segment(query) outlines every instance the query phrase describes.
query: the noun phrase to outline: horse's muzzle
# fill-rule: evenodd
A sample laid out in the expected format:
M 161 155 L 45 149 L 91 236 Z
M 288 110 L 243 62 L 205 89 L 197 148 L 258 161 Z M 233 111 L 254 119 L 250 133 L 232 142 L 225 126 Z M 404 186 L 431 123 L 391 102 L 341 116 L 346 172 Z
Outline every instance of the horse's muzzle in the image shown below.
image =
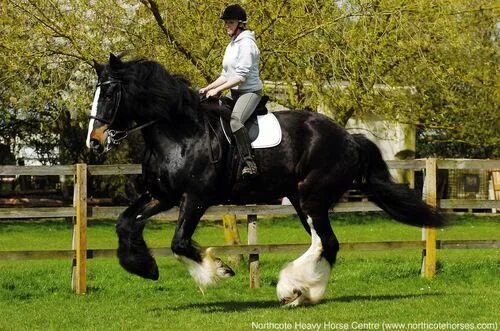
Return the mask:
M 96 152 L 101 153 L 105 150 L 105 148 L 107 141 L 107 131 L 108 125 L 104 125 L 99 127 L 92 130 L 90 134 L 89 148 Z
M 90 141 L 90 147 L 94 152 L 99 153 L 103 153 L 104 151 L 104 145 L 100 143 L 97 139 L 93 138 Z

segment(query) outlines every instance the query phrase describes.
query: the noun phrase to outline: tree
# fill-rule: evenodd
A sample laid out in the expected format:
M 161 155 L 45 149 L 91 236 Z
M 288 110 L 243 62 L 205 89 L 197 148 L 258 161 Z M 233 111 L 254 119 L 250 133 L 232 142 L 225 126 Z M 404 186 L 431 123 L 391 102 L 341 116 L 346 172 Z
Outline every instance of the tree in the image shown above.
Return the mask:
M 427 149 L 428 153 L 456 151 L 446 156 L 462 156 L 466 150 L 483 150 L 478 155 L 486 157 L 498 156 L 498 93 L 496 73 L 498 29 L 497 25 L 498 9 L 491 0 L 413 0 L 347 0 L 341 1 L 270 0 L 241 2 L 249 13 L 250 28 L 256 31 L 261 52 L 262 79 L 280 83 L 267 86 L 266 91 L 291 108 L 327 109 L 340 124 L 345 124 L 350 117 L 374 112 L 388 119 L 417 124 L 420 129 L 422 141 L 442 148 L 438 150 Z M 60 163 L 89 159 L 81 138 L 86 132 L 86 117 L 94 88 L 95 75 L 91 65 L 93 58 L 104 62 L 110 52 L 128 51 L 131 57 L 151 58 L 163 63 L 168 70 L 185 75 L 196 86 L 201 86 L 218 75 L 224 47 L 228 41 L 218 17 L 223 7 L 219 1 L 104 0 L 89 2 L 70 0 L 3 0 L 0 20 L 3 33 L 0 37 L 0 80 L 0 114 L 13 126 L 11 112 L 47 114 L 42 126 L 31 130 L 48 130 L 61 136 L 60 148 L 71 152 L 61 154 Z M 450 148 L 459 141 L 462 149 Z

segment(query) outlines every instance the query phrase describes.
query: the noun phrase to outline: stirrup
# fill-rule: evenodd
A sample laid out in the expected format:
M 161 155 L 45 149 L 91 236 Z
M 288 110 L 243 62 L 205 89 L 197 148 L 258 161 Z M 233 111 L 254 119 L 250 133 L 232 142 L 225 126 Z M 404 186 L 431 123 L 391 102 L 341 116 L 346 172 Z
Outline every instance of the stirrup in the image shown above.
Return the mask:
M 241 173 L 243 177 L 247 178 L 251 177 L 255 177 L 258 173 L 257 167 L 254 161 L 252 160 L 248 160 L 250 161 L 246 161 Z

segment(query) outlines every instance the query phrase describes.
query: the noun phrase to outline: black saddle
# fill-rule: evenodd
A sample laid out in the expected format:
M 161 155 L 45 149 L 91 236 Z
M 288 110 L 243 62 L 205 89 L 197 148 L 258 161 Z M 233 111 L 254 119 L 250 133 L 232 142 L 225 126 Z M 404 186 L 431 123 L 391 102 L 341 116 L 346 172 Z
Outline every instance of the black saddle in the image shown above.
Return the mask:
M 231 114 L 235 104 L 233 99 L 226 97 L 222 97 L 218 98 L 209 98 L 201 100 L 201 107 L 206 111 L 212 111 L 220 115 L 220 119 L 222 127 L 226 136 L 231 143 L 233 139 L 231 132 L 230 123 Z M 268 109 L 265 107 L 270 97 L 266 96 L 262 96 L 261 100 L 252 114 L 244 124 L 248 132 L 251 141 L 253 141 L 259 136 L 259 130 L 257 118 L 258 115 L 264 115 L 268 113 Z

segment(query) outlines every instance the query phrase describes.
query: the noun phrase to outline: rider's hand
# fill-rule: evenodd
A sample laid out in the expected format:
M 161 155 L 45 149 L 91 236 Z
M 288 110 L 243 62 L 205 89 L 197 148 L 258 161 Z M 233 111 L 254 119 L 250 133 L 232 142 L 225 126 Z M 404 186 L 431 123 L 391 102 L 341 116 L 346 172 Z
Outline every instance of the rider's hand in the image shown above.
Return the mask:
M 220 92 L 216 89 L 211 89 L 207 91 L 206 91 L 205 95 L 207 98 L 214 97 L 218 97 L 218 96 Z
M 199 94 L 204 95 L 206 94 L 207 90 L 207 88 L 205 87 L 198 90 Z

